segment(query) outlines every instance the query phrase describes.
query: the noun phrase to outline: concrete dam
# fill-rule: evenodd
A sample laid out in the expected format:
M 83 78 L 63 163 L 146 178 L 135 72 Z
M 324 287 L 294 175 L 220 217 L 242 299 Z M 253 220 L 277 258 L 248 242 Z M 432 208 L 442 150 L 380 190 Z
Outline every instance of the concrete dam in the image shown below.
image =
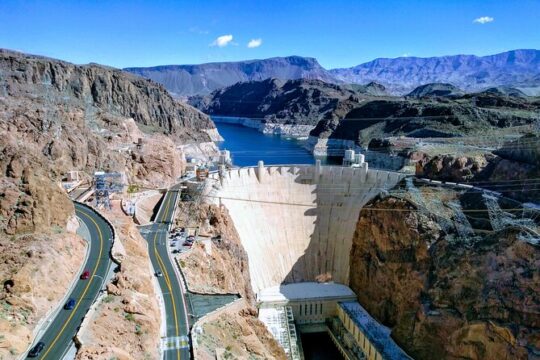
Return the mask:
M 331 281 L 349 285 L 350 252 L 353 237 L 361 208 L 380 192 L 395 186 L 405 176 L 401 173 L 369 169 L 366 162 L 359 167 L 321 166 L 319 162 L 314 166 L 306 165 L 265 166 L 259 161 L 259 166 L 229 170 L 221 169 L 219 173 L 210 174 L 205 192 L 208 201 L 225 206 L 229 212 L 248 256 L 253 290 L 257 293 L 266 288 L 283 284 L 314 281 Z

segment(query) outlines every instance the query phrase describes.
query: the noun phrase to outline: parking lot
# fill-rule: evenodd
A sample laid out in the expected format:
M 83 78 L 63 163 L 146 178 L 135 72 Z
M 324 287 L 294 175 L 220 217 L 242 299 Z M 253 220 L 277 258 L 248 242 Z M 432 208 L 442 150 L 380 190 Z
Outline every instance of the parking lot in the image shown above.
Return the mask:
M 168 236 L 168 246 L 170 246 L 172 254 L 176 254 L 180 253 L 190 250 L 197 237 L 197 228 L 175 228 L 171 230 Z

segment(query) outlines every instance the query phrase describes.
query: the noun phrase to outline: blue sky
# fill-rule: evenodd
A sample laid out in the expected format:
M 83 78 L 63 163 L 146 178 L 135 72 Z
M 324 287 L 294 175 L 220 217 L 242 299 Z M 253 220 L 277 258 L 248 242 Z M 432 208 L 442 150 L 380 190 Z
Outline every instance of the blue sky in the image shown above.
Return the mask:
M 117 67 L 175 64 L 192 64 L 217 61 L 230 61 L 292 55 L 316 57 L 325 68 L 352 66 L 378 57 L 419 56 L 433 56 L 457 54 L 485 55 L 520 48 L 540 48 L 540 0 L 393 0 L 307 1 L 293 0 L 243 1 L 187 0 L 165 1 L 104 1 L 100 0 L 84 1 L 24 1 L 0 0 L 0 47 L 49 56 L 77 63 L 95 62 Z

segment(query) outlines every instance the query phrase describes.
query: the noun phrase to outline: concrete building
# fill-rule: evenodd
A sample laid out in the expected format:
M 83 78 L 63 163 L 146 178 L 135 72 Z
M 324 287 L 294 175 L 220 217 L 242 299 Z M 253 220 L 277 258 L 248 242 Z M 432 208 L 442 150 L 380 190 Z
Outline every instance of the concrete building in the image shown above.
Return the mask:
M 372 318 L 366 310 L 357 301 L 347 301 L 338 303 L 337 311 L 338 315 L 332 322 L 330 329 L 337 346 L 345 353 L 353 354 L 358 358 L 365 358 L 371 360 L 412 360 L 393 340 L 390 335 L 390 330 Z
M 356 296 L 350 288 L 342 284 L 328 283 L 303 282 L 276 286 L 261 290 L 258 295 L 257 300 L 261 309 L 270 307 L 289 306 L 292 310 L 294 318 L 297 324 L 305 324 L 324 323 L 327 319 L 337 315 L 337 303 L 340 301 L 356 301 Z

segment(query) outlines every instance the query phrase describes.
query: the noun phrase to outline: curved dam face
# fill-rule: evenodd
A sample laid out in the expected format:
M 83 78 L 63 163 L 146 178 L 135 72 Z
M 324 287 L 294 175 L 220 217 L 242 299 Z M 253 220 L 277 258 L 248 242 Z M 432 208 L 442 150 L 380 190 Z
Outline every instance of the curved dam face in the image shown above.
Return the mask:
M 248 255 L 252 286 L 257 293 L 262 289 L 286 283 L 322 280 L 331 280 L 344 284 L 349 284 L 349 259 L 352 241 L 361 208 L 382 190 L 392 188 L 404 177 L 400 173 L 376 170 L 368 170 L 366 165 L 360 168 L 353 168 L 334 166 L 274 166 L 236 169 L 223 171 L 221 175 L 211 173 L 206 191 L 207 197 L 211 202 L 224 205 L 228 210 Z

